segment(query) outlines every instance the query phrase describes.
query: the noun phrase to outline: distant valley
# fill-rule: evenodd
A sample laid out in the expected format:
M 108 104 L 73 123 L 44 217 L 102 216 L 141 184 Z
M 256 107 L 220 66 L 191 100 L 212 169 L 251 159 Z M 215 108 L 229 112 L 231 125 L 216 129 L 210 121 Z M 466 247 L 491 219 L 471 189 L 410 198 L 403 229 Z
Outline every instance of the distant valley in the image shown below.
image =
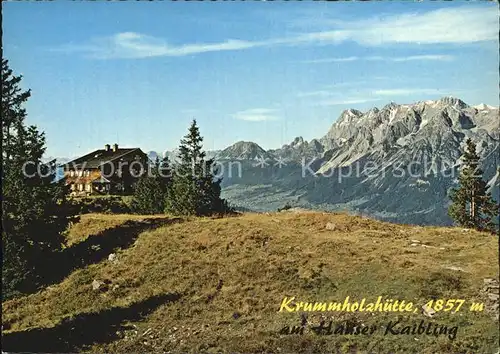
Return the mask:
M 344 210 L 352 213 L 366 215 L 389 221 L 425 225 L 451 225 L 451 219 L 447 216 L 448 192 L 457 182 L 460 155 L 466 139 L 470 137 L 477 145 L 490 192 L 498 199 L 499 191 L 499 145 L 500 139 L 499 108 L 486 105 L 470 106 L 458 98 L 446 97 L 433 101 L 422 101 L 411 104 L 390 103 L 381 108 L 373 108 L 365 112 L 352 109 L 343 111 L 324 136 L 306 142 L 301 136 L 277 149 L 265 150 L 255 143 L 247 141 L 240 141 L 220 151 L 207 151 L 207 157 L 216 159 L 223 178 L 223 197 L 242 210 L 272 211 L 285 205 L 322 210 Z M 152 161 L 167 154 L 172 161 L 176 158 L 177 151 L 154 152 L 149 150 L 148 155 Z
M 351 109 L 343 112 L 324 136 L 308 142 L 299 137 L 278 149 L 265 151 L 253 142 L 239 142 L 218 153 L 217 158 L 226 167 L 233 161 L 232 171 L 224 171 L 223 196 L 237 205 L 251 210 L 262 211 L 275 210 L 287 203 L 293 206 L 327 210 L 343 210 L 394 222 L 427 225 L 450 225 L 452 221 L 447 214 L 448 192 L 457 182 L 460 155 L 466 139 L 470 137 L 478 146 L 485 178 L 489 183 L 489 190 L 498 200 L 499 190 L 499 152 L 500 129 L 498 108 L 485 105 L 470 106 L 457 98 L 445 97 L 439 100 L 418 102 L 406 105 L 391 103 L 381 108 L 373 108 L 366 112 Z M 235 174 L 234 161 L 241 161 L 242 169 L 241 176 Z

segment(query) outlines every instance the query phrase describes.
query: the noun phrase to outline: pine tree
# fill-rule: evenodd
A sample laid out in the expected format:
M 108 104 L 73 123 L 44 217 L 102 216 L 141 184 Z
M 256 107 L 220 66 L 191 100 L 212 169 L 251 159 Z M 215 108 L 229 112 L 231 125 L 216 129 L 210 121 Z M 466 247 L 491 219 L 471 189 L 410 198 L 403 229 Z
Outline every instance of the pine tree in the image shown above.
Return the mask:
M 166 197 L 166 192 L 171 184 L 172 180 L 172 171 L 169 159 L 166 154 L 162 159 L 157 158 L 155 162 L 155 170 L 159 180 L 161 187 L 164 192 L 164 197 Z
M 496 232 L 499 212 L 499 207 L 487 190 L 487 184 L 483 179 L 483 172 L 479 166 L 480 160 L 476 150 L 476 146 L 470 138 L 466 142 L 466 148 L 462 156 L 463 164 L 459 177 L 459 187 L 452 190 L 450 196 L 452 203 L 449 209 L 449 214 L 455 221 L 459 225 L 463 227 L 472 228 L 484 231 Z
M 2 70 L 1 74 L 2 84 L 2 146 L 2 251 L 3 256 L 2 279 L 2 297 L 7 298 L 20 292 L 31 291 L 39 284 L 50 267 L 48 260 L 52 259 L 53 252 L 59 251 L 62 241 L 61 233 L 66 227 L 69 214 L 65 198 L 67 191 L 63 181 L 54 184 L 56 173 L 56 160 L 42 164 L 42 157 L 45 151 L 45 136 L 33 126 L 26 126 L 25 121 L 27 115 L 23 106 L 31 95 L 30 90 L 23 91 L 20 86 L 22 77 L 13 75 L 7 60 L 2 60 Z
M 174 167 L 172 185 L 167 194 L 166 207 L 166 212 L 179 215 L 208 215 L 216 213 L 222 213 L 230 210 L 226 202 L 220 198 L 221 188 L 220 186 L 222 178 L 214 178 L 218 171 L 214 170 L 214 159 L 205 160 L 206 153 L 202 149 L 202 138 L 195 120 L 194 119 L 187 134 L 181 141 L 179 149 L 178 160 Z
M 142 175 L 134 187 L 134 195 L 132 204 L 132 208 L 134 212 L 142 214 L 158 214 L 164 212 L 165 206 L 166 195 L 170 182 L 170 170 L 168 157 L 164 157 L 161 161 L 158 157 L 152 165 L 148 172 Z

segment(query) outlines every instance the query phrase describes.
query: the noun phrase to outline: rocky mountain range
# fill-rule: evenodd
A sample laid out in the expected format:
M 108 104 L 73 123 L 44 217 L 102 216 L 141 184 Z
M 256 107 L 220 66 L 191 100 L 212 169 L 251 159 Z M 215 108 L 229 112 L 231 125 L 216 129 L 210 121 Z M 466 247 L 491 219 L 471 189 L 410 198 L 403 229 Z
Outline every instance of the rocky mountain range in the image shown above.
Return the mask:
M 257 144 L 252 142 L 239 141 L 216 154 L 215 157 L 219 160 L 256 160 L 260 158 L 272 158 L 273 155 L 265 150 Z
M 379 109 L 375 107 L 365 112 L 353 109 L 345 110 L 323 137 L 308 142 L 299 137 L 278 149 L 266 151 L 253 142 L 239 142 L 223 150 L 217 157 L 221 161 L 243 161 L 239 175 L 235 176 L 234 162 L 224 175 L 223 192 L 226 198 L 243 207 L 256 210 L 274 210 L 287 202 L 295 206 L 333 210 L 346 210 L 398 222 L 421 224 L 451 224 L 447 211 L 449 189 L 456 184 L 461 155 L 466 139 L 470 138 L 476 143 L 490 191 L 498 199 L 498 182 L 500 128 L 498 107 L 484 105 L 470 106 L 458 98 L 446 97 L 438 100 L 403 104 L 390 103 Z
M 287 203 L 297 207 L 330 210 L 344 210 L 400 223 L 450 225 L 451 221 L 447 214 L 449 189 L 456 185 L 459 172 L 461 154 L 468 137 L 476 143 L 490 191 L 496 199 L 500 199 L 499 190 L 500 123 L 499 108 L 483 104 L 472 106 L 455 97 L 444 97 L 438 100 L 421 101 L 410 104 L 397 104 L 392 102 L 380 108 L 375 107 L 365 112 L 353 109 L 343 111 L 324 136 L 306 142 L 301 136 L 277 149 L 265 150 L 254 142 L 240 141 L 220 151 L 207 151 L 207 157 L 218 160 L 223 180 L 223 196 L 242 210 L 268 211 L 277 209 Z M 161 152 L 149 151 L 148 155 L 152 160 L 167 155 L 172 162 L 176 159 L 177 150 Z
M 154 151 L 150 151 L 146 153 L 148 157 L 151 161 L 155 161 L 158 158 L 162 158 L 166 156 L 167 156 L 170 161 L 175 161 L 177 158 L 178 152 L 177 148 L 173 150 L 167 150 L 161 153 Z M 206 151 L 206 157 L 208 158 L 212 158 L 216 156 L 220 151 L 218 150 L 208 150 L 210 151 Z

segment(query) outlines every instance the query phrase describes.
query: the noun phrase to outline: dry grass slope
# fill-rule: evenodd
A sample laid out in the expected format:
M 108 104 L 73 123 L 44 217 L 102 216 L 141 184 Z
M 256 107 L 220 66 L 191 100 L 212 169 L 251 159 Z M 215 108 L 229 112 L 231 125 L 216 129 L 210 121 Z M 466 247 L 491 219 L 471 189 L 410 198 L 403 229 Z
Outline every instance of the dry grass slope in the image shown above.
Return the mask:
M 452 341 L 446 337 L 416 336 L 373 336 L 320 336 L 307 332 L 302 335 L 279 335 L 282 326 L 299 324 L 299 313 L 278 313 L 283 296 L 294 296 L 303 301 L 339 301 L 346 297 L 375 300 L 378 295 L 413 301 L 421 305 L 431 298 L 481 300 L 479 291 L 485 277 L 498 278 L 498 240 L 490 235 L 461 229 L 403 226 L 340 214 L 308 212 L 283 212 L 263 214 L 246 214 L 236 217 L 217 219 L 205 218 L 178 220 L 139 234 L 133 243 L 116 251 L 116 261 L 103 260 L 75 270 L 63 280 L 37 293 L 3 303 L 4 349 L 14 351 L 171 352 L 262 352 L 325 352 L 354 350 L 384 352 L 493 352 L 498 346 L 498 323 L 485 313 L 474 313 L 464 310 L 457 313 L 438 312 L 433 322 L 459 326 L 457 338 Z M 68 232 L 68 250 L 100 234 L 109 237 L 103 230 L 118 230 L 131 220 L 143 221 L 151 216 L 84 215 Z M 395 314 L 308 313 L 308 322 L 319 323 L 321 315 L 333 318 L 335 322 L 348 319 L 379 325 L 397 318 Z M 413 314 L 405 319 L 412 322 L 426 318 L 419 314 Z M 94 279 L 103 285 L 97 290 L 92 289 Z M 331 229 L 324 228 L 327 223 L 334 225 Z

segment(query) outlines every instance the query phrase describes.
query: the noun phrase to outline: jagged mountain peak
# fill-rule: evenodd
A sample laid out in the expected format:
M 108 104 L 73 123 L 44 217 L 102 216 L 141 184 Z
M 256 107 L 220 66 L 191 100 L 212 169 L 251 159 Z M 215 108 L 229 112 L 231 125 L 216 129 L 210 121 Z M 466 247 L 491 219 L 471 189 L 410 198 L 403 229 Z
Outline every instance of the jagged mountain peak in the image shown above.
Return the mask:
M 317 139 L 312 139 L 309 143 L 310 150 L 311 149 L 313 149 L 317 151 L 321 154 L 324 152 L 324 147 L 321 142 Z
M 451 96 L 445 96 L 447 97 L 443 97 L 436 102 L 436 103 L 445 105 L 449 105 L 458 107 L 462 109 L 465 108 L 469 107 L 465 102 L 458 98 Z
M 303 144 L 304 144 L 304 140 L 302 136 L 299 136 L 294 139 L 290 145 L 293 146 L 299 146 Z
M 398 107 L 399 106 L 396 102 L 392 101 L 391 102 L 385 105 L 382 109 L 383 110 L 391 110 Z
M 355 117 L 359 117 L 360 116 L 364 113 L 356 109 L 354 109 L 350 108 L 352 109 L 347 109 L 342 112 L 341 116 Z
M 284 144 L 281 148 L 273 150 L 269 150 L 268 153 L 274 156 L 277 156 L 283 159 L 290 161 L 301 162 L 303 158 L 308 159 L 312 159 L 321 157 L 324 151 L 324 147 L 317 139 L 313 139 L 309 142 L 303 139 L 303 137 L 299 136 L 294 139 L 290 144 Z
M 343 111 L 322 139 L 307 141 L 298 136 L 279 149 L 266 151 L 275 159 L 284 159 L 287 165 L 282 168 L 270 163 L 270 169 L 261 171 L 261 167 L 253 165 L 251 186 L 269 186 L 264 197 L 254 197 L 253 189 L 245 195 L 265 205 L 270 205 L 284 196 L 292 198 L 296 204 L 328 206 L 334 208 L 353 208 L 376 213 L 382 217 L 397 218 L 400 222 L 425 223 L 430 221 L 451 222 L 447 217 L 447 191 L 455 182 L 465 141 L 470 138 L 476 143 L 485 177 L 492 194 L 498 195 L 499 174 L 496 168 L 500 144 L 500 127 L 498 123 L 498 109 L 484 104 L 473 107 L 454 97 L 443 98 L 402 104 L 391 102 L 380 109 L 373 107 L 364 113 L 353 109 Z M 309 171 L 314 178 L 307 178 Z M 304 178 L 304 166 L 308 171 Z M 240 185 L 240 181 L 232 183 Z
M 257 144 L 253 142 L 249 141 L 238 141 L 232 145 L 232 147 L 237 148 L 245 148 L 245 147 L 249 148 L 253 148 L 257 147 L 259 148 L 261 147 Z
M 155 151 L 151 151 L 147 152 L 147 154 L 148 158 L 152 161 L 154 161 L 161 156 Z
M 353 121 L 358 119 L 363 116 L 363 112 L 360 111 L 355 109 L 347 109 L 343 111 L 338 119 L 334 124 L 335 125 L 350 125 Z
M 217 154 L 217 159 L 233 159 L 240 160 L 255 159 L 261 157 L 267 157 L 268 153 L 261 147 L 257 144 L 253 142 L 249 141 L 239 141 L 223 150 Z
M 259 157 L 270 158 L 277 156 L 285 157 L 299 162 L 303 156 L 324 158 L 327 168 L 349 164 L 365 156 L 379 155 L 382 159 L 391 159 L 392 154 L 404 155 L 411 160 L 420 153 L 431 159 L 436 158 L 449 162 L 455 159 L 457 144 L 467 137 L 473 137 L 479 141 L 485 140 L 488 146 L 499 140 L 500 132 L 497 121 L 497 111 L 490 109 L 492 106 L 482 105 L 472 108 L 459 98 L 449 96 L 434 100 L 420 101 L 406 104 L 388 103 L 380 109 L 375 106 L 364 113 L 356 109 L 347 109 L 342 112 L 325 136 L 318 140 L 314 139 L 309 142 L 299 135 L 290 142 L 278 149 L 266 151 L 257 144 L 249 141 L 239 141 L 217 154 L 218 159 L 258 159 Z
M 472 107 L 478 110 L 498 110 L 498 107 L 496 107 L 482 103 L 480 104 Z
M 486 105 L 473 109 L 459 98 L 447 96 L 436 100 L 404 104 L 389 103 L 380 110 L 372 108 L 358 117 L 350 116 L 343 111 L 340 117 L 331 127 L 327 134 L 320 141 L 329 153 L 325 152 L 325 169 L 348 165 L 366 156 L 378 156 L 383 161 L 397 160 L 403 157 L 410 161 L 416 159 L 439 160 L 441 164 L 446 163 L 453 164 L 459 151 L 459 143 L 464 139 L 470 137 L 492 148 L 497 144 L 500 133 L 497 111 L 488 109 Z

